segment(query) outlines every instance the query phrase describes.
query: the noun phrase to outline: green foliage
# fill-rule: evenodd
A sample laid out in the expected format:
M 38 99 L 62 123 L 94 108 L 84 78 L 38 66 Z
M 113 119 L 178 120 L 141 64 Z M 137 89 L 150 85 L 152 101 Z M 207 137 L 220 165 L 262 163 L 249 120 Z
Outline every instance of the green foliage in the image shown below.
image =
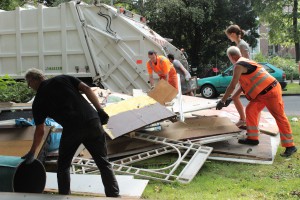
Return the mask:
M 25 2 L 21 0 L 1 0 L 0 3 L 0 9 L 5 10 L 13 10 L 17 7 L 22 5 Z
M 298 79 L 299 77 L 298 66 L 293 59 L 282 58 L 282 57 L 277 56 L 269 58 L 265 57 L 260 53 L 255 55 L 254 60 L 258 62 L 268 62 L 281 69 L 285 71 L 286 75 L 286 78 L 289 80 L 293 78 L 294 79 Z
M 33 90 L 32 90 L 28 88 L 26 83 L 22 82 L 17 82 L 7 75 L 0 77 L 0 91 L 1 89 L 0 98 L 0 102 L 10 102 L 10 101 L 18 103 L 23 102 L 27 102 L 31 99 L 33 98 L 34 94 Z
M 275 56 L 269 60 L 269 62 L 279 68 L 280 68 L 285 71 L 287 79 L 291 79 L 291 76 L 293 76 L 293 79 L 299 77 L 298 70 L 298 66 L 295 62 L 295 61 L 291 59 L 287 59 L 277 56 Z
M 248 0 L 233 0 L 229 1 L 217 0 L 213 1 L 203 0 L 188 1 L 182 0 L 153 0 L 149 1 L 145 1 L 145 15 L 149 21 L 149 26 L 154 30 L 164 37 L 171 38 L 173 39 L 172 44 L 179 48 L 184 47 L 189 56 L 189 61 L 192 66 L 201 66 L 201 67 L 213 64 L 218 66 L 222 63 L 227 62 L 229 66 L 229 61 L 226 55 L 226 48 L 231 44 L 230 42 L 224 33 L 224 31 L 230 24 L 235 23 L 240 25 L 245 30 L 249 30 L 250 35 L 244 38 L 254 47 L 256 44 L 256 40 L 252 39 L 259 36 L 256 32 L 258 26 L 255 13 L 252 9 Z
M 255 60 L 257 62 L 267 62 L 268 60 L 261 52 L 257 54 L 256 54 L 254 58 L 252 59 Z

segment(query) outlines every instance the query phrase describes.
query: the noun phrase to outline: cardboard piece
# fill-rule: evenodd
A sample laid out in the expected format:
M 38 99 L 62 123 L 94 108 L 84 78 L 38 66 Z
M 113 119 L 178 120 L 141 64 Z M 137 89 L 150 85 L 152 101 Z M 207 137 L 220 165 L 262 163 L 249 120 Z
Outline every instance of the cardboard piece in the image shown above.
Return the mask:
M 154 99 L 158 102 L 163 105 L 165 105 L 165 103 L 170 102 L 175 98 L 178 93 L 177 89 L 175 88 L 166 81 L 164 79 L 160 79 L 155 86 L 155 88 L 148 92 L 148 96 L 152 97 Z

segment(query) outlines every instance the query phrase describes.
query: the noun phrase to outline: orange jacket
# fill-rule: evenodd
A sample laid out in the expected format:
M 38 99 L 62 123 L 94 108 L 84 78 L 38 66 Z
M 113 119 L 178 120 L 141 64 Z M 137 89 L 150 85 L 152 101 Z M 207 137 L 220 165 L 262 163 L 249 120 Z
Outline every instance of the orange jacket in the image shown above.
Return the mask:
M 167 80 L 171 85 L 177 89 L 178 89 L 177 76 L 176 70 L 175 69 L 172 63 L 166 57 L 162 56 L 157 56 L 157 61 L 156 65 L 152 62 L 149 60 L 147 63 L 147 69 L 149 74 L 153 74 L 153 71 L 159 75 L 160 79 L 166 79 L 166 76 L 169 75 L 169 80 Z
M 242 74 L 240 77 L 239 81 L 242 88 L 245 94 L 253 99 L 255 99 L 257 95 L 261 92 L 268 86 L 276 80 L 276 79 L 267 72 L 264 68 L 264 67 L 254 61 L 243 58 L 240 58 L 236 64 L 234 65 L 240 65 L 245 67 L 248 65 L 255 66 L 256 70 L 249 74 Z

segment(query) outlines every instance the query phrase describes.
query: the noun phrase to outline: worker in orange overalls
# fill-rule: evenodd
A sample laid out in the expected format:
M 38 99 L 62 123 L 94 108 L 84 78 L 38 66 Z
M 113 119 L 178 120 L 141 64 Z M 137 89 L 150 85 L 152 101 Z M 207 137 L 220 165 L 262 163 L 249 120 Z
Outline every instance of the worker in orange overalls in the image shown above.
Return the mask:
M 243 91 L 249 101 L 250 101 L 246 108 L 247 138 L 238 140 L 238 143 L 250 145 L 259 145 L 259 113 L 266 107 L 275 119 L 280 133 L 281 145 L 286 148 L 284 153 L 279 154 L 284 157 L 288 157 L 297 151 L 293 141 L 292 131 L 288 120 L 284 112 L 284 104 L 282 98 L 282 94 L 281 87 L 277 80 L 273 77 L 259 64 L 251 60 L 242 57 L 239 48 L 234 46 L 232 46 L 227 49 L 227 54 L 230 60 L 234 65 L 233 78 L 221 100 L 217 103 L 216 109 L 220 110 L 224 107 L 227 99 L 234 90 L 239 80 L 241 87 L 238 92 Z
M 149 75 L 149 80 L 151 87 L 154 87 L 153 71 L 158 74 L 159 78 L 168 81 L 168 83 L 178 90 L 178 83 L 177 74 L 175 69 L 172 63 L 166 57 L 162 56 L 158 56 L 156 52 L 152 50 L 148 52 L 148 58 L 150 59 L 147 63 L 147 68 Z

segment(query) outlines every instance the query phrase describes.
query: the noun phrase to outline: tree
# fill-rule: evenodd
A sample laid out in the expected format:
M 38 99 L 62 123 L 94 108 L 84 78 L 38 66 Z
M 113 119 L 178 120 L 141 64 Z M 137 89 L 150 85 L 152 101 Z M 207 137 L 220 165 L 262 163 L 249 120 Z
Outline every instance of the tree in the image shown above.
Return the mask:
M 299 38 L 298 15 L 298 0 L 263 0 L 265 1 L 257 0 L 253 0 L 253 4 L 254 8 L 259 13 L 260 20 L 268 25 L 270 29 L 269 34 L 269 39 L 271 43 L 275 44 L 279 44 L 283 46 L 289 46 L 292 44 L 294 44 L 296 52 L 296 62 L 300 60 Z
M 223 61 L 229 63 L 225 50 L 230 44 L 230 43 L 223 31 L 232 23 L 238 24 L 245 30 L 249 30 L 249 36 L 245 38 L 254 48 L 256 45 L 256 39 L 258 35 L 256 32 L 258 25 L 256 18 L 257 16 L 251 8 L 249 0 L 193 0 L 167 0 L 163 1 L 157 0 L 145 1 L 145 14 L 149 22 L 149 26 L 161 35 L 165 37 L 173 39 L 173 44 L 178 47 L 184 47 L 188 52 L 190 59 L 190 64 L 193 66 L 221 65 Z
M 13 10 L 17 7 L 22 5 L 24 2 L 21 0 L 1 0 L 0 3 L 0 9 L 5 10 Z

